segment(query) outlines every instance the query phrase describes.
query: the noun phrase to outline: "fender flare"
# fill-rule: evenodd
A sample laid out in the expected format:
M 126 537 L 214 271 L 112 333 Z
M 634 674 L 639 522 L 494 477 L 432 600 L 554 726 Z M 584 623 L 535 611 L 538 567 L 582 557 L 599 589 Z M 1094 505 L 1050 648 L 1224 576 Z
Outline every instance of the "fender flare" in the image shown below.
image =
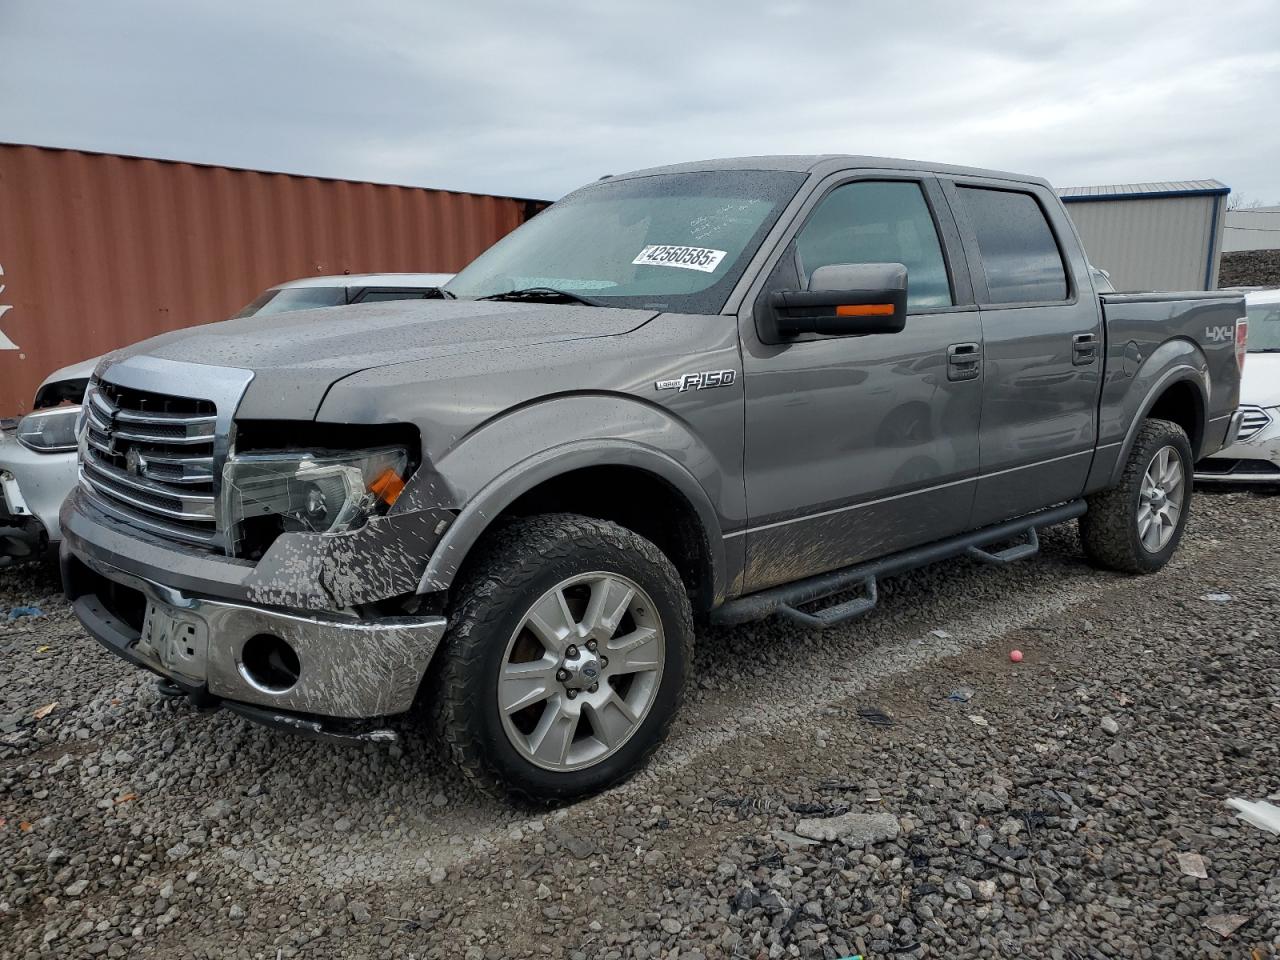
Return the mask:
M 1209 406 L 1209 394 L 1203 371 L 1187 363 L 1180 363 L 1163 372 L 1149 387 L 1128 427 L 1118 456 L 1112 469 L 1108 484 L 1112 486 L 1119 482 L 1140 428 L 1149 413 L 1167 389 L 1181 382 L 1189 382 L 1195 386 L 1200 400 L 1202 414 L 1207 425 Z M 1197 456 L 1199 451 L 1193 451 Z
M 496 517 L 520 496 L 543 482 L 580 468 L 606 466 L 633 467 L 650 473 L 667 482 L 691 504 L 703 529 L 710 559 L 713 596 L 723 598 L 725 591 L 725 549 L 718 517 L 709 497 L 697 479 L 679 462 L 657 449 L 634 441 L 618 439 L 581 439 L 556 446 L 522 459 L 505 470 L 471 497 L 434 549 L 418 586 L 419 595 L 448 589 L 469 552 Z

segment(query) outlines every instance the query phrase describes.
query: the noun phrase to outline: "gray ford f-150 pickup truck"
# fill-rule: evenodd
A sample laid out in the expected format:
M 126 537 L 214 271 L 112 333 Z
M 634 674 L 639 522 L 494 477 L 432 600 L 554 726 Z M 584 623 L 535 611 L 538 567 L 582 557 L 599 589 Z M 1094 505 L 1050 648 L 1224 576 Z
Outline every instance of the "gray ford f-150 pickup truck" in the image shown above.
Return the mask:
M 1079 239 L 1059 200 L 1043 180 L 990 171 L 856 156 L 752 158 L 687 164 L 609 177 L 567 196 L 486 252 L 445 287 L 445 300 L 355 306 L 205 326 L 163 335 L 106 358 L 85 399 L 79 486 L 62 511 L 64 585 L 86 630 L 119 656 L 159 674 L 162 691 L 313 735 L 374 739 L 395 735 L 381 721 L 421 704 L 469 775 L 518 797 L 546 801 L 581 796 L 619 781 L 637 768 L 667 732 L 689 671 L 695 618 L 730 623 L 777 614 L 817 629 L 873 608 L 878 577 L 956 555 L 1002 564 L 1035 552 L 1037 528 L 1077 518 L 1087 556 L 1104 567 L 1138 573 L 1159 570 L 1177 546 L 1190 510 L 1192 464 L 1235 438 L 1244 305 L 1236 294 L 1097 295 Z

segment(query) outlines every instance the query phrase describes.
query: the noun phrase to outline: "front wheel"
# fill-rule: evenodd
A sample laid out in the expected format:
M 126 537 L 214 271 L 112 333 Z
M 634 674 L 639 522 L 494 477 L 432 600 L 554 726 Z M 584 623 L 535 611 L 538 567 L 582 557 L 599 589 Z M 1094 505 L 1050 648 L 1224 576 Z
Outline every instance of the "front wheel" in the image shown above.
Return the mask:
M 693 639 L 690 605 L 679 575 L 669 559 L 649 541 L 615 524 L 575 515 L 545 515 L 515 521 L 492 541 L 458 593 L 432 694 L 438 725 L 461 769 L 484 787 L 534 802 L 558 802 L 593 794 L 632 775 L 663 739 L 681 700 Z
M 1088 559 L 1099 567 L 1133 573 L 1152 573 L 1162 568 L 1172 556 L 1181 540 L 1189 514 L 1192 494 L 1192 471 L 1193 457 L 1189 440 L 1180 425 L 1153 418 L 1142 423 L 1118 485 L 1088 498 L 1088 511 L 1079 521 L 1082 542 Z

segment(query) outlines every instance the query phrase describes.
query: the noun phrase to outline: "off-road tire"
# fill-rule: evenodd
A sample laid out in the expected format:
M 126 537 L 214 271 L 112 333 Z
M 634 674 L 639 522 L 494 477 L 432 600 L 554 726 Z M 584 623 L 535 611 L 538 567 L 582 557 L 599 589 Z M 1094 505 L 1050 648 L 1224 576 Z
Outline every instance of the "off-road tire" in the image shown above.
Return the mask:
M 636 772 L 663 741 L 682 702 L 687 668 L 691 662 L 694 633 L 689 599 L 675 566 L 652 542 L 616 524 L 574 514 L 545 514 L 513 521 L 477 548 L 481 552 L 465 574 L 449 612 L 449 625 L 428 692 L 437 730 L 464 774 L 487 792 L 534 805 L 556 804 L 588 796 L 622 782 Z M 591 570 L 619 573 L 642 587 L 658 609 L 665 637 L 665 661 L 656 697 L 639 727 L 617 751 L 589 767 L 567 772 L 544 770 L 524 758 L 508 740 L 499 711 L 497 685 L 507 642 L 538 597 L 560 581 Z
M 1178 547 L 1190 513 L 1192 494 L 1193 453 L 1185 431 L 1173 422 L 1149 418 L 1140 427 L 1118 483 L 1113 487 L 1087 497 L 1088 511 L 1079 519 L 1079 531 L 1085 554 L 1091 563 L 1101 568 L 1136 574 L 1154 573 L 1164 567 Z M 1185 494 L 1181 513 L 1171 539 L 1161 550 L 1152 553 L 1142 544 L 1138 534 L 1137 520 L 1143 477 L 1156 453 L 1166 446 L 1174 447 L 1181 461 L 1184 476 Z

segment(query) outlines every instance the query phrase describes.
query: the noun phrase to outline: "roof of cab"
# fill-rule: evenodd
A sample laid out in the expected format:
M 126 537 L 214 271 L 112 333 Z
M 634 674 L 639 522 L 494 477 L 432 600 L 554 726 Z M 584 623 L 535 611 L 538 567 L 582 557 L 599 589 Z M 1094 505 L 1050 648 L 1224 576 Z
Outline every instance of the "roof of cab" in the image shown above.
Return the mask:
M 799 172 L 823 175 L 844 170 L 862 169 L 897 170 L 997 179 L 1050 186 L 1043 178 L 995 170 L 938 163 L 859 155 L 824 154 L 820 155 L 777 155 L 714 159 L 642 169 L 618 175 L 609 179 L 633 178 L 658 174 L 729 170 L 758 170 Z

